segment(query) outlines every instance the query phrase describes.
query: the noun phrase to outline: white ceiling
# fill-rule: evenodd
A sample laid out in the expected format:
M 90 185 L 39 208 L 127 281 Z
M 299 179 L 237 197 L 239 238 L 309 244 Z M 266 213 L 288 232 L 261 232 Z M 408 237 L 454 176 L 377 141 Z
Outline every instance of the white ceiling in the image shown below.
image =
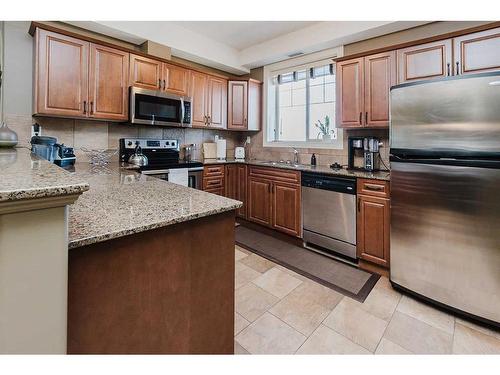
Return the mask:
M 204 35 L 212 39 L 225 44 L 239 51 L 265 41 L 303 28 L 319 22 L 305 21 L 176 21 L 171 23 Z
M 246 74 L 253 68 L 288 59 L 289 55 L 299 52 L 306 54 L 328 49 L 390 33 L 428 23 L 424 21 L 324 21 L 320 22 L 284 21 L 86 21 L 74 21 L 68 23 L 133 43 L 138 44 L 148 40 L 171 47 L 173 55 L 238 75 Z

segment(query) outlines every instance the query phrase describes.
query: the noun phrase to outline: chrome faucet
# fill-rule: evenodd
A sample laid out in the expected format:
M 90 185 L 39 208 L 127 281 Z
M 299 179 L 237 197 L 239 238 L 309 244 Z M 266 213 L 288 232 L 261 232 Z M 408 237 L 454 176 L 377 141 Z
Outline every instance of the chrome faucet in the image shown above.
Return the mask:
M 300 164 L 299 157 L 299 152 L 296 148 L 292 147 L 291 147 L 293 151 L 294 155 L 294 161 L 293 159 L 294 164 Z

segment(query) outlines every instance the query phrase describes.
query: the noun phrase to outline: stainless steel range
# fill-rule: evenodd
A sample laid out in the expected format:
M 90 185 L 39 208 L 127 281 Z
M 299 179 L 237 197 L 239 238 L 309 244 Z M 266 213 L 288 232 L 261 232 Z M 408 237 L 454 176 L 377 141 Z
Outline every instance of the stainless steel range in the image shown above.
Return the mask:
M 179 145 L 178 140 L 172 139 L 134 138 L 123 138 L 119 140 L 120 160 L 126 163 L 136 151 L 138 145 L 147 159 L 149 164 L 139 167 L 142 174 L 150 175 L 162 179 L 169 181 L 169 175 L 173 174 L 174 169 L 176 174 L 181 169 L 187 169 L 187 186 L 201 190 L 202 186 L 203 163 L 196 161 L 186 161 L 180 160 Z
M 393 284 L 440 304 L 500 327 L 500 200 L 498 194 L 500 182 L 500 73 L 473 75 L 414 84 L 406 84 L 393 87 L 391 93 L 391 262 L 390 278 Z

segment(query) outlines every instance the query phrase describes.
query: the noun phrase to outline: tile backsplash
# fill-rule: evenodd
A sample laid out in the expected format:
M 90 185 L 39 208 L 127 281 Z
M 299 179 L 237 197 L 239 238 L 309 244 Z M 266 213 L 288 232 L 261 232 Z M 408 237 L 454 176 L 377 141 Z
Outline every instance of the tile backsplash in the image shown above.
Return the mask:
M 242 143 L 244 137 L 237 133 L 210 129 L 187 129 L 145 126 L 111 122 L 43 117 L 33 118 L 29 116 L 4 114 L 4 120 L 10 128 L 17 132 L 19 139 L 19 146 L 30 147 L 31 125 L 36 122 L 42 126 L 42 135 L 57 137 L 59 143 L 74 147 L 78 162 L 88 160 L 80 148 L 99 149 L 119 149 L 119 138 L 132 137 L 157 138 L 170 138 L 179 140 L 181 145 L 194 143 L 198 146 L 194 151 L 193 159 L 201 159 L 201 144 L 205 142 L 213 142 L 215 135 L 221 136 L 227 140 L 227 157 L 233 157 L 235 147 Z
M 348 159 L 348 137 L 353 136 L 362 136 L 366 137 L 370 136 L 379 138 L 383 145 L 380 149 L 380 156 L 387 167 L 389 167 L 389 131 L 386 129 L 365 129 L 361 130 L 343 130 L 343 149 L 326 149 L 304 148 L 299 149 L 300 162 L 303 164 L 310 164 L 311 157 L 314 152 L 318 165 L 329 165 L 336 162 L 342 165 L 347 165 Z M 293 160 L 293 150 L 289 147 L 263 147 L 263 131 L 252 136 L 250 148 L 250 156 L 252 159 L 267 160 Z M 385 169 L 384 165 L 381 163 L 380 169 Z
M 202 159 L 201 144 L 205 142 L 213 142 L 215 134 L 227 139 L 227 157 L 234 157 L 234 147 L 242 145 L 247 135 L 251 135 L 251 143 L 247 150 L 249 158 L 261 160 L 293 160 L 293 151 L 289 148 L 263 147 L 263 132 L 253 133 L 245 133 L 206 129 L 187 129 L 160 127 L 154 127 L 111 122 L 43 117 L 34 118 L 30 116 L 4 114 L 4 119 L 9 127 L 18 133 L 19 139 L 19 145 L 28 147 L 31 135 L 31 125 L 37 121 L 42 127 L 42 134 L 56 137 L 59 143 L 75 147 L 75 152 L 79 161 L 86 161 L 86 155 L 81 151 L 82 147 L 92 149 L 118 149 L 119 138 L 130 137 L 159 138 L 167 138 L 178 139 L 181 145 L 194 143 L 198 146 L 194 151 L 193 158 Z M 324 149 L 304 148 L 299 150 L 300 162 L 304 164 L 309 164 L 312 153 L 316 153 L 317 165 L 329 165 L 336 162 L 346 166 L 348 154 L 347 140 L 349 136 L 370 136 L 379 137 L 383 145 L 380 150 L 380 154 L 385 165 L 389 166 L 389 130 L 344 130 L 344 140 L 342 149 Z

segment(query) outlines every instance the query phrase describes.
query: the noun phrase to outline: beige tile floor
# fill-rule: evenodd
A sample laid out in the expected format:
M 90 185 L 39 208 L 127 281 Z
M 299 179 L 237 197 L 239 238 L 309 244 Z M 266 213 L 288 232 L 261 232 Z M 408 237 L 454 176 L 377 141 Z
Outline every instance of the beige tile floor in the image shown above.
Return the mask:
M 235 354 L 500 354 L 500 332 L 485 328 L 443 312 L 394 290 L 387 278 L 381 277 L 363 304 L 358 302 L 265 259 L 236 246 L 235 321 Z

